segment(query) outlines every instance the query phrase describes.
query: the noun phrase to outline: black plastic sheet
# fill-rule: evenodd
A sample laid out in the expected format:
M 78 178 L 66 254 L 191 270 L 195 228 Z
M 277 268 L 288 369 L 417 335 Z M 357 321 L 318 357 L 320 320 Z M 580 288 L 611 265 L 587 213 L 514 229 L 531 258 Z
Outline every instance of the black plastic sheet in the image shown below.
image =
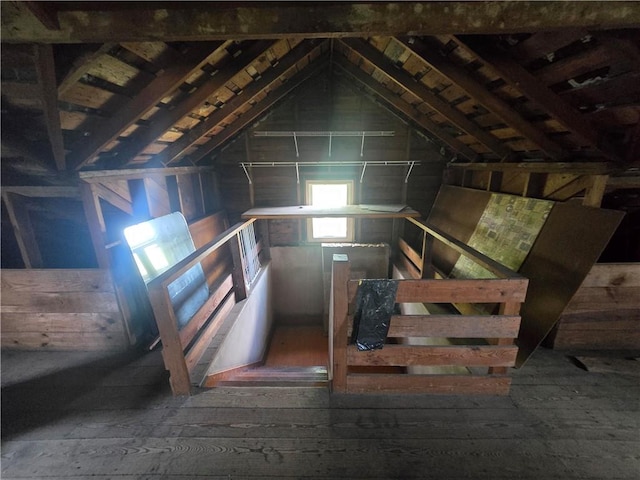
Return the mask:
M 395 301 L 398 285 L 398 280 L 370 279 L 360 281 L 356 297 L 352 342 L 356 344 L 358 350 L 365 351 L 383 348 L 389 329 L 391 316 L 395 313 Z

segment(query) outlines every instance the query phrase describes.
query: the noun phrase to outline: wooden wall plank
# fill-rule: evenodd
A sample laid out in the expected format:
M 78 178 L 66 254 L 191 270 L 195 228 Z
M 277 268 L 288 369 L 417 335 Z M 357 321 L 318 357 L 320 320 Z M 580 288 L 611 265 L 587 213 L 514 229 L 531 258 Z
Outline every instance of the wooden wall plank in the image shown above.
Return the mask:
M 109 270 L 80 269 L 68 270 L 31 270 L 6 270 L 2 272 L 2 293 L 0 311 L 2 315 L 2 346 L 8 348 L 41 348 L 85 351 L 90 350 L 123 350 L 129 346 L 129 337 Z
M 580 287 L 640 287 L 640 263 L 615 263 L 595 264 L 590 271 Z
M 2 306 L 2 312 L 38 313 L 42 312 L 63 313 L 84 313 L 107 312 L 119 311 L 116 297 L 114 293 L 108 292 L 67 292 L 63 295 L 56 293 L 26 292 L 7 292 L 3 291 Z
M 2 334 L 1 344 L 3 348 L 39 349 L 44 348 L 55 350 L 76 350 L 81 351 L 104 350 L 122 350 L 127 344 L 124 332 L 113 333 L 74 332 L 72 335 L 67 332 L 10 332 L 12 333 Z
M 3 270 L 1 275 L 2 293 L 8 297 L 2 299 L 10 298 L 11 292 L 47 292 L 51 293 L 58 292 L 115 292 L 109 272 L 105 270 L 91 269 L 74 270 L 68 269 L 38 269 L 37 274 L 29 270 Z
M 3 311 L 2 315 L 1 330 L 3 335 L 15 332 L 33 332 L 48 333 L 52 332 L 63 333 L 88 333 L 93 332 L 98 333 L 102 332 L 107 333 L 122 332 L 122 322 L 118 311 L 113 314 L 102 313 L 37 313 L 25 315 L 25 312 L 11 313 Z

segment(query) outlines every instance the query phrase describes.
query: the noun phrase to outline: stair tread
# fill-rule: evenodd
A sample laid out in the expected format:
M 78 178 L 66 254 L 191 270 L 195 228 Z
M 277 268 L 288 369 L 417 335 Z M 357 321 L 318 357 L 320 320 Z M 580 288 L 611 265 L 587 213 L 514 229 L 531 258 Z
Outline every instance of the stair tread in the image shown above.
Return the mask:
M 309 367 L 267 367 L 263 366 L 240 372 L 225 380 L 225 384 L 230 384 L 227 382 L 264 383 L 285 383 L 288 385 L 295 383 L 307 384 L 312 383 L 326 383 L 328 379 L 327 368 L 323 366 Z

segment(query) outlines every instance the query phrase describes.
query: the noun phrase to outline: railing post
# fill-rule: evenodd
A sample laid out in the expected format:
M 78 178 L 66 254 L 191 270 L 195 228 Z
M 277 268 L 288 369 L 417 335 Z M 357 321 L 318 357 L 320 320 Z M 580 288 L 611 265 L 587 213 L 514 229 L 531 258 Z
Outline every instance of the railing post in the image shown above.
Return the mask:
M 347 254 L 334 254 L 332 268 L 329 325 L 329 353 L 330 375 L 332 391 L 338 393 L 346 391 L 347 371 L 348 314 L 348 284 L 350 277 L 350 265 Z
M 149 297 L 156 321 L 162 342 L 163 348 L 162 353 L 166 369 L 170 371 L 170 383 L 172 391 L 174 395 L 189 395 L 191 387 L 190 375 L 187 367 L 179 334 L 177 322 L 166 287 L 160 285 L 149 289 Z
M 432 263 L 433 259 L 432 251 L 433 251 L 434 238 L 425 231 L 423 231 L 422 259 L 421 278 L 426 279 L 433 279 L 435 276 L 435 271 Z
M 233 263 L 233 271 L 232 273 L 234 285 L 236 302 L 239 302 L 247 298 L 247 290 L 241 253 L 240 250 L 240 242 L 239 231 L 229 242 L 229 249 L 230 247 Z
M 509 302 L 502 303 L 499 308 L 499 315 L 518 316 L 520 312 L 521 303 L 519 302 L 507 301 Z M 501 338 L 497 339 L 490 339 L 489 343 L 496 345 L 512 345 L 514 342 L 514 340 L 510 338 Z M 508 373 L 508 367 L 491 367 L 487 370 L 489 374 L 496 374 L 503 375 Z

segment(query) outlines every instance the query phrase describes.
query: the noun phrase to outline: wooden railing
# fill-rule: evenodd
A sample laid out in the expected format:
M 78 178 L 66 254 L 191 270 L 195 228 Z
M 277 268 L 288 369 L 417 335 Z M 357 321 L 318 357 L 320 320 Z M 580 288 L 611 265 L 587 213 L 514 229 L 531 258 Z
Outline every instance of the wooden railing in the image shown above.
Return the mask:
M 349 304 L 354 301 L 360 280 L 351 280 L 349 260 L 345 255 L 334 255 L 332 278 L 330 341 L 330 378 L 333 392 L 352 393 L 391 392 L 414 392 L 472 394 L 508 394 L 511 379 L 506 375 L 509 366 L 514 366 L 517 352 L 514 340 L 518 334 L 520 324 L 519 309 L 525 299 L 528 280 L 439 230 L 414 219 L 407 219 L 417 225 L 425 232 L 422 252 L 417 252 L 401 239 L 400 247 L 407 264 L 412 266 L 411 274 L 415 278 L 398 280 L 396 303 L 451 304 L 497 304 L 497 314 L 395 315 L 391 317 L 387 343 L 380 350 L 360 351 L 348 340 L 353 321 L 349 314 Z M 499 278 L 481 279 L 434 279 L 430 262 L 431 246 L 436 241 L 442 242 L 490 271 Z M 373 370 L 377 367 L 413 367 L 418 366 L 440 367 L 447 366 L 466 367 L 461 374 L 429 374 L 407 373 L 401 369 L 396 373 L 356 373 L 352 367 L 368 367 Z M 431 337 L 455 339 L 447 345 L 412 345 L 407 342 L 409 337 Z
M 255 219 L 251 219 L 233 226 L 150 282 L 147 286 L 150 299 L 163 346 L 163 356 L 166 369 L 170 372 L 170 383 L 174 395 L 189 395 L 192 383 L 191 375 L 212 339 L 235 304 L 247 297 L 247 282 L 244 276 L 244 264 L 246 260 L 241 252 L 239 236 L 240 232 L 252 224 Z M 208 299 L 182 329 L 178 327 L 175 311 L 172 307 L 168 290 L 168 286 L 195 265 L 223 247 L 228 248 L 233 259 L 233 270 L 231 274 L 223 275 L 211 289 Z M 259 244 L 252 253 L 259 254 Z

